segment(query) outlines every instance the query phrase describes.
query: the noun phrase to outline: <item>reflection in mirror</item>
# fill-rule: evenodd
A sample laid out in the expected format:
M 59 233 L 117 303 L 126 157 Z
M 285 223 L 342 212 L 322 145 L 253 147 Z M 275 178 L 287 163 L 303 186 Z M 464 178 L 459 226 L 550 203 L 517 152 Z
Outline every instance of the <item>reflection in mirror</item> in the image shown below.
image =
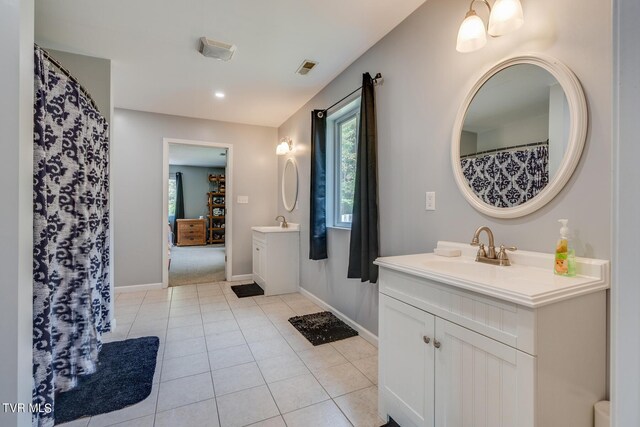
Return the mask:
M 460 164 L 464 177 L 475 195 L 488 205 L 501 208 L 518 206 L 532 199 L 543 190 L 559 170 L 569 141 L 570 121 L 570 112 L 567 98 L 562 87 L 553 75 L 542 67 L 531 64 L 516 64 L 503 69 L 487 80 L 475 95 L 466 113 L 460 136 Z
M 291 158 L 286 161 L 283 172 L 282 179 L 282 198 L 285 209 L 290 212 L 294 209 L 296 203 L 298 190 L 298 180 L 296 162 Z

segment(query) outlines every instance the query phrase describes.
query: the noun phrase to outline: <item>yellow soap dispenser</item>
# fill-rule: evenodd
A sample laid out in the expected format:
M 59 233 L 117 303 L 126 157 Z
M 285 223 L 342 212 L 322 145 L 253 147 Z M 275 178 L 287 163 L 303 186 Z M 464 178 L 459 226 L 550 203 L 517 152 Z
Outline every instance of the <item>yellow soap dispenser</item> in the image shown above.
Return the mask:
M 560 219 L 559 221 L 562 225 L 560 232 L 560 237 L 557 243 L 555 253 L 555 260 L 554 273 L 557 275 L 572 277 L 576 275 L 575 262 L 575 252 L 571 244 L 569 236 L 568 219 Z

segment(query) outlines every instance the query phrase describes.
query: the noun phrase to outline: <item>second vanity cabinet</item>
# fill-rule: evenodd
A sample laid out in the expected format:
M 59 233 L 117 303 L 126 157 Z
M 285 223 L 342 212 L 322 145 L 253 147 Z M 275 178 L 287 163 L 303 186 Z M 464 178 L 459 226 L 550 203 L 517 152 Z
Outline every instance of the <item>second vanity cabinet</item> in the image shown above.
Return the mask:
M 266 296 L 297 292 L 299 285 L 299 228 L 297 224 L 292 224 L 287 228 L 271 226 L 257 227 L 252 227 L 253 253 L 252 261 L 253 265 L 252 277 L 254 282 L 261 286 Z
M 524 293 L 513 292 L 513 297 L 498 298 L 473 290 L 473 282 L 460 279 L 449 280 L 446 275 L 430 272 L 424 274 L 414 267 L 420 264 L 414 260 L 404 263 L 403 257 L 380 258 L 379 339 L 379 416 L 384 419 L 390 416 L 403 427 L 584 427 L 592 427 L 592 406 L 606 396 L 606 292 L 601 284 L 587 290 L 576 278 L 574 293 L 568 288 L 544 302 L 536 297 L 528 304 Z

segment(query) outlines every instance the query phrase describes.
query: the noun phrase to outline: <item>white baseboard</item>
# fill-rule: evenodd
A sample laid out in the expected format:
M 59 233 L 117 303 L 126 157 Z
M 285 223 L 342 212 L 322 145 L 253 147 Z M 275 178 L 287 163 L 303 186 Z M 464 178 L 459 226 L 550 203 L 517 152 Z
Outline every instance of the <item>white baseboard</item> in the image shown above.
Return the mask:
M 252 274 L 244 274 L 242 275 L 233 275 L 231 279 L 231 281 L 245 281 L 254 279 Z
M 361 337 L 375 346 L 378 347 L 378 337 L 366 329 L 362 326 L 314 295 L 308 291 L 301 287 L 300 286 L 299 290 L 301 294 L 302 294 L 324 309 L 333 313 L 337 317 L 346 323 L 358 332 Z
M 152 284 L 131 285 L 129 286 L 118 286 L 114 287 L 115 293 L 125 293 L 145 291 L 154 290 L 163 288 L 163 283 L 154 283 Z

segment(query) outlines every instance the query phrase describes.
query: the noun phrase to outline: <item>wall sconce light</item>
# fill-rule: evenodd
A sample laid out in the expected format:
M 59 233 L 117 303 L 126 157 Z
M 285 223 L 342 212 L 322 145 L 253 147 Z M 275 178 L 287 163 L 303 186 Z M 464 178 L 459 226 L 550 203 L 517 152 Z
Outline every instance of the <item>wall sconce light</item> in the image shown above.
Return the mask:
M 493 37 L 498 37 L 509 33 L 516 30 L 521 27 L 524 21 L 522 8 L 520 0 L 496 0 L 493 7 L 485 0 L 471 0 L 469 9 L 459 29 L 457 40 L 456 50 L 463 53 L 475 51 L 483 47 L 486 43 L 486 34 L 484 22 L 476 13 L 472 6 L 477 1 L 484 3 L 490 11 L 488 29 L 488 33 Z
M 284 155 L 288 154 L 293 151 L 293 144 L 291 138 L 287 137 L 281 139 L 276 149 L 276 154 L 279 155 Z

